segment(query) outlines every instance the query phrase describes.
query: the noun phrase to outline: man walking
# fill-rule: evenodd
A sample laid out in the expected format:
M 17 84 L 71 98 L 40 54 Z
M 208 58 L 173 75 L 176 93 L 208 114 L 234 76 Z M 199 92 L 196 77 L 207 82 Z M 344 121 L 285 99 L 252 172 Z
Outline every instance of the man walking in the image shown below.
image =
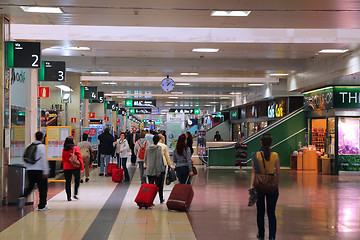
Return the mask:
M 47 204 L 48 179 L 49 169 L 49 163 L 46 158 L 46 149 L 44 144 L 42 144 L 44 138 L 44 134 L 39 130 L 35 135 L 35 141 L 25 149 L 24 158 L 26 162 L 26 166 L 28 178 L 29 185 L 25 190 L 23 196 L 19 198 L 18 207 L 19 210 L 22 209 L 26 202 L 26 199 L 33 190 L 36 182 L 39 190 L 39 198 L 38 211 L 45 211 L 51 209 L 46 206 Z M 32 150 L 29 149 L 32 148 Z
M 98 138 L 100 142 L 99 146 L 100 160 L 100 172 L 99 176 L 104 176 L 104 166 L 105 164 L 105 173 L 107 172 L 107 168 L 108 164 L 109 163 L 111 158 L 114 153 L 114 148 L 113 146 L 114 138 L 110 133 L 110 132 L 109 128 L 105 128 L 104 132 L 101 134 L 100 134 Z M 105 174 L 106 177 L 108 175 L 106 174 Z
M 130 133 L 128 139 L 127 139 L 132 153 L 131 158 L 131 162 L 133 166 L 134 166 L 136 162 L 136 157 L 137 159 L 135 152 L 134 154 L 134 149 L 136 141 L 140 138 L 135 127 L 132 128 L 132 133 Z

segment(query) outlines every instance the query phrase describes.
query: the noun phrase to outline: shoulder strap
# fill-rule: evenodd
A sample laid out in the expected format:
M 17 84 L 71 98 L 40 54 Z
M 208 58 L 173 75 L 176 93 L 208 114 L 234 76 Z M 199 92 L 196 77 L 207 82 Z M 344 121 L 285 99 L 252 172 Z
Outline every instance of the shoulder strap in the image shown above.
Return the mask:
M 265 163 L 266 160 L 265 159 L 264 155 L 262 151 L 260 151 L 260 152 L 262 156 L 264 168 L 265 174 L 267 174 Z
M 257 174 L 261 174 L 261 172 L 259 166 L 259 162 L 256 155 L 256 152 L 252 153 L 252 158 L 254 165 L 256 175 Z

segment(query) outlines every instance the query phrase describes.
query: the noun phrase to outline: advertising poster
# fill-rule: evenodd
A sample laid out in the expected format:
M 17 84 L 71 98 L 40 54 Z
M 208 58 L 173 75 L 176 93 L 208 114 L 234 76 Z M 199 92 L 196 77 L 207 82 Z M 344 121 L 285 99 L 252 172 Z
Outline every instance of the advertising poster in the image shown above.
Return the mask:
M 185 115 L 182 113 L 178 113 L 174 114 L 168 113 L 167 116 L 167 127 L 166 131 L 167 139 L 167 143 L 169 150 L 170 154 L 171 153 L 175 150 L 178 137 L 183 133 L 184 133 L 185 127 Z
M 25 150 L 25 126 L 13 126 L 11 127 L 10 138 L 10 158 L 11 164 L 24 164 L 22 157 Z
M 98 129 L 96 128 L 82 128 L 81 131 L 81 136 L 85 133 L 89 134 L 88 135 L 88 140 L 92 145 L 95 151 L 96 149 L 97 151 L 98 143 L 97 145 L 98 133 Z
M 206 131 L 198 131 L 197 134 L 197 153 L 199 156 L 203 156 L 206 155 Z
M 339 118 L 338 129 L 338 147 L 339 151 L 338 154 L 341 155 L 359 155 L 359 119 L 355 118 Z
M 61 127 L 49 126 L 51 127 L 47 127 L 47 135 L 46 142 L 47 156 L 48 160 L 62 160 L 62 153 L 64 141 L 67 137 L 71 135 L 71 127 Z
M 60 117 L 62 116 L 58 116 L 58 112 L 54 110 L 42 110 L 41 113 L 41 125 L 42 127 L 53 126 L 58 126 L 58 117 Z

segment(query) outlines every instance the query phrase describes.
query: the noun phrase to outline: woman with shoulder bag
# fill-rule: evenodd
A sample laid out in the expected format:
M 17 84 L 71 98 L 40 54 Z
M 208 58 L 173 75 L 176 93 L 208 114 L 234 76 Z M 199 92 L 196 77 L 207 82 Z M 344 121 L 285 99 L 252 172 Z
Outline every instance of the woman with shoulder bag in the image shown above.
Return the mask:
M 63 152 L 62 153 L 62 161 L 64 172 L 64 174 L 66 182 L 65 187 L 68 201 L 71 201 L 71 181 L 73 174 L 75 179 L 74 194 L 74 199 L 78 199 L 77 194 L 78 196 L 78 190 L 80 183 L 80 171 L 84 171 L 84 165 L 80 150 L 78 146 L 74 146 L 74 139 L 71 135 L 65 139 Z
M 280 181 L 280 166 L 278 154 L 270 151 L 270 147 L 272 143 L 272 138 L 270 134 L 264 134 L 261 139 L 261 151 L 254 153 L 252 159 L 252 167 L 251 184 L 249 192 L 254 192 L 255 187 L 257 194 L 257 200 L 256 204 L 257 208 L 257 220 L 258 232 L 257 239 L 263 240 L 265 235 L 264 217 L 265 215 L 265 197 L 266 199 L 266 204 L 269 226 L 269 240 L 275 239 L 276 235 L 276 229 L 277 225 L 275 213 L 276 205 L 278 198 L 279 194 L 278 185 Z M 274 175 L 276 168 L 276 176 Z
M 186 144 L 186 138 L 185 134 L 183 134 L 179 136 L 176 146 L 176 148 L 174 151 L 173 161 L 176 165 L 175 169 L 178 179 L 181 184 L 186 184 L 187 182 L 188 176 L 191 176 L 190 177 L 194 175 L 192 166 L 191 157 L 191 153 L 190 149 Z M 190 184 L 189 181 L 188 184 Z
M 120 164 L 121 165 L 124 171 L 124 182 L 126 182 L 130 181 L 130 177 L 128 171 L 126 163 L 127 163 L 128 153 L 128 149 L 130 149 L 128 142 L 126 139 L 126 137 L 125 133 L 121 133 L 120 135 L 120 139 L 117 141 L 116 148 L 116 152 L 118 159 L 117 167 L 120 168 Z

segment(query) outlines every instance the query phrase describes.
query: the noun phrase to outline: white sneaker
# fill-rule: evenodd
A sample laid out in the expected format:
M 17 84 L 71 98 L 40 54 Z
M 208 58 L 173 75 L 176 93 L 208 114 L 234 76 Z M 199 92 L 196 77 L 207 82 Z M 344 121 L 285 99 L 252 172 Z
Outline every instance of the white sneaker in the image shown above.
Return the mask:
M 39 208 L 36 210 L 41 211 L 45 211 L 50 210 L 50 208 L 46 206 L 44 208 L 40 209 Z
M 20 211 L 24 206 L 26 202 L 26 198 L 25 197 L 22 197 L 18 198 L 18 205 L 17 206 Z

